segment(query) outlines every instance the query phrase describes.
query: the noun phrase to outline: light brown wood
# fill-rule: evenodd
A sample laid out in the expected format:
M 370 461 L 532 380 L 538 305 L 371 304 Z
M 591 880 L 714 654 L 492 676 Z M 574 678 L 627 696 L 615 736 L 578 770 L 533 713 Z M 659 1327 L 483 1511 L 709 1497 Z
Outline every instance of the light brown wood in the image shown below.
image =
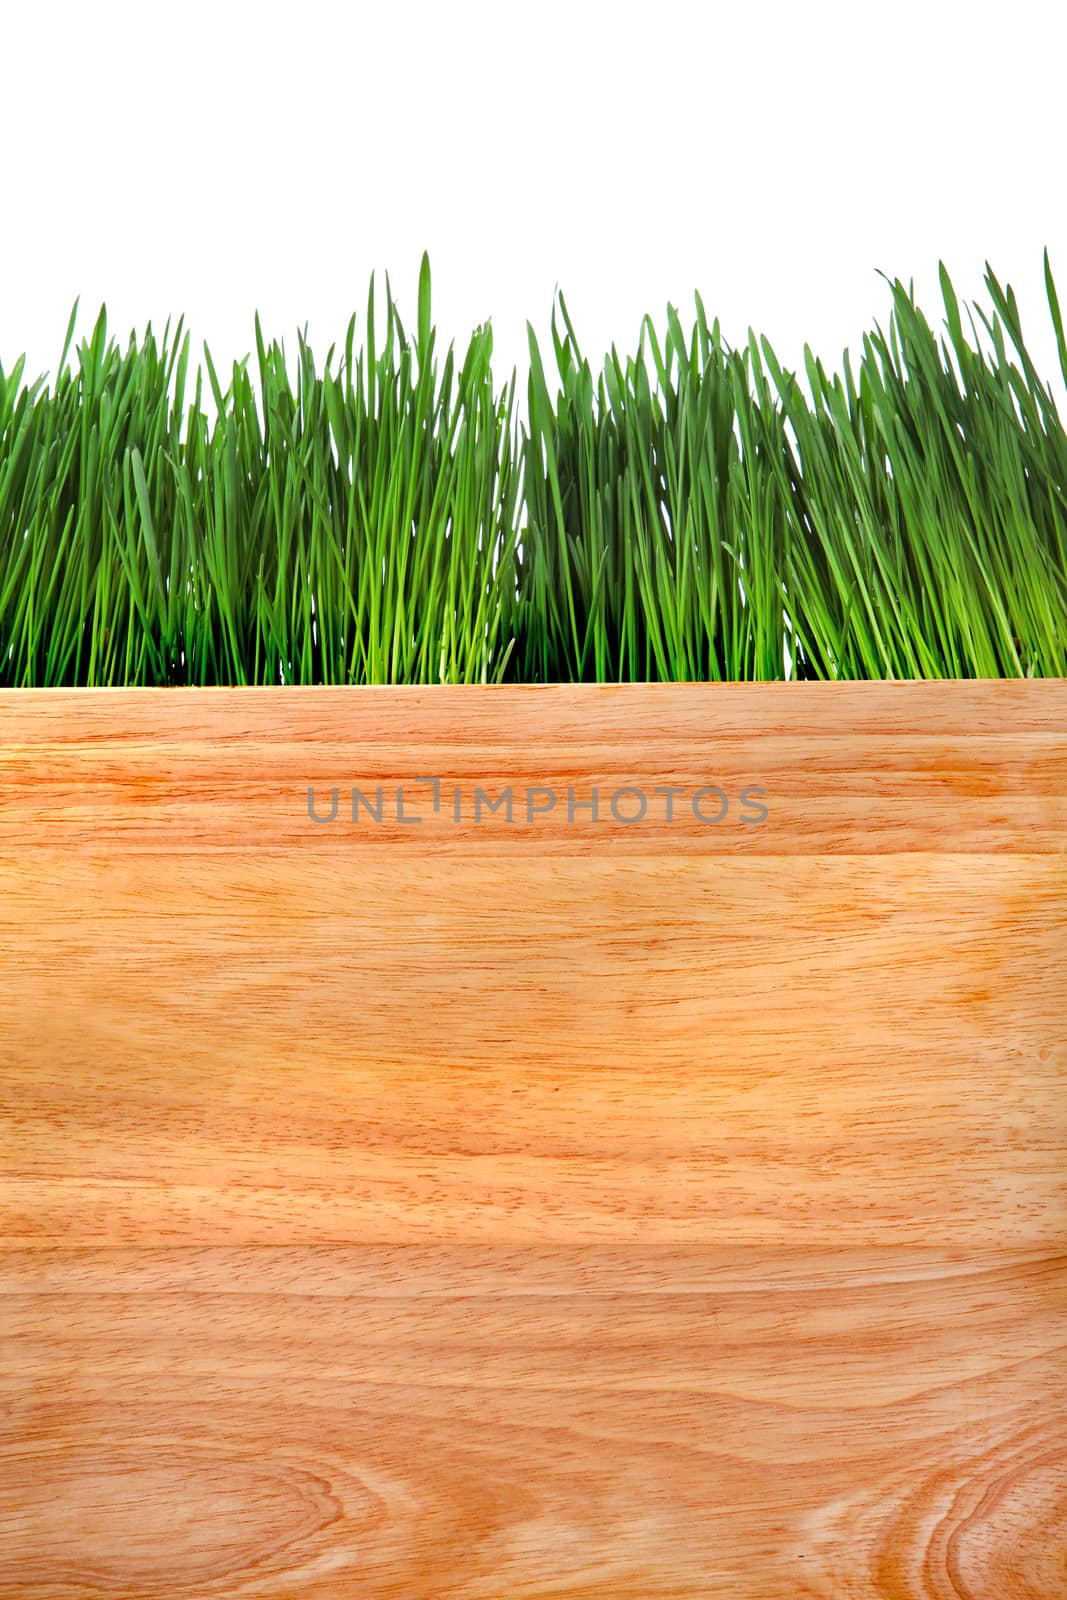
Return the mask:
M 1012 683 L 495 689 L 36 691 L 0 695 L 0 1600 L 549 1600 L 1058 1600 L 1067 1581 L 1067 683 Z M 687 809 L 621 824 L 604 802 L 617 788 L 765 788 L 766 822 L 703 824 Z M 562 803 L 542 816 L 472 820 L 474 789 L 555 787 Z M 351 821 L 347 793 L 385 788 L 383 822 Z M 341 792 L 336 823 L 308 819 L 307 786 Z M 424 821 L 395 820 L 398 783 Z M 599 787 L 601 816 L 565 813 Z M 441 810 L 414 779 L 441 777 Z

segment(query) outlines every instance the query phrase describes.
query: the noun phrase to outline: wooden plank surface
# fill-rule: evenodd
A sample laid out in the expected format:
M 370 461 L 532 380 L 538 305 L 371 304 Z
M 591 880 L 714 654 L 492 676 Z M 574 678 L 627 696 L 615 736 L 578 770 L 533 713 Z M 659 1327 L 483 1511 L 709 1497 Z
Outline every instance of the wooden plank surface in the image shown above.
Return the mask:
M 0 1598 L 47 1600 L 548 1600 L 1058 1600 L 1067 1579 L 1067 683 L 1015 683 L 490 689 L 43 691 L 0 694 Z M 551 811 L 473 816 L 475 789 L 555 790 Z M 717 786 L 732 802 L 721 824 L 700 820 L 689 796 Z M 617 821 L 609 797 L 627 786 L 650 796 L 640 821 Z M 382 822 L 350 814 L 351 787 L 383 792 Z M 745 785 L 763 789 L 766 821 L 744 823 L 735 799 Z M 307 788 L 341 798 L 334 823 L 309 819 Z M 398 785 L 421 822 L 397 820 Z

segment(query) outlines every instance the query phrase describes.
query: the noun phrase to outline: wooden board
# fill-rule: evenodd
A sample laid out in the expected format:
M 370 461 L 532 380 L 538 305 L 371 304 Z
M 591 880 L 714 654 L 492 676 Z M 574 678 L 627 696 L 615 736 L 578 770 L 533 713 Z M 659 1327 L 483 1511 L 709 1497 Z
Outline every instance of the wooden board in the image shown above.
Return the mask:
M 1067 683 L 1014 683 L 499 689 L 36 691 L 0 695 L 0 1596 L 4 1600 L 541 1600 L 1056 1600 L 1067 1584 Z M 553 810 L 473 815 L 474 792 L 556 790 Z M 669 824 L 663 795 L 634 823 L 611 814 L 616 790 L 680 789 Z M 722 824 L 697 818 L 691 793 L 720 787 L 730 803 Z M 766 820 L 742 822 L 737 794 L 763 788 Z M 307 788 L 322 808 L 339 787 L 337 820 L 311 821 Z M 382 821 L 348 802 L 383 786 Z M 421 822 L 396 820 L 396 786 Z

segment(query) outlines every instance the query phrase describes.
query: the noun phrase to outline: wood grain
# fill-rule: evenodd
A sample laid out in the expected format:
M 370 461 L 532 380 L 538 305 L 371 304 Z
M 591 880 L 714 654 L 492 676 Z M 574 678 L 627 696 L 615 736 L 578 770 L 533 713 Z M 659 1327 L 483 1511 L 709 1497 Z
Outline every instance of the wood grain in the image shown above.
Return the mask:
M 1067 1578 L 1067 682 L 497 689 L 42 691 L 0 694 L 0 1597 L 4 1600 L 700 1600 L 1059 1600 Z M 704 823 L 687 806 L 691 790 L 764 788 L 767 821 Z M 474 789 L 553 787 L 562 801 L 547 814 L 473 817 Z M 682 789 L 675 816 L 617 822 L 606 797 L 624 787 Z M 351 786 L 386 795 L 381 824 L 345 812 Z M 335 823 L 311 822 L 306 791 L 342 794 Z M 409 787 L 420 824 L 396 820 L 396 786 Z M 565 812 L 598 788 L 601 813 Z M 440 810 L 415 779 L 441 778 Z

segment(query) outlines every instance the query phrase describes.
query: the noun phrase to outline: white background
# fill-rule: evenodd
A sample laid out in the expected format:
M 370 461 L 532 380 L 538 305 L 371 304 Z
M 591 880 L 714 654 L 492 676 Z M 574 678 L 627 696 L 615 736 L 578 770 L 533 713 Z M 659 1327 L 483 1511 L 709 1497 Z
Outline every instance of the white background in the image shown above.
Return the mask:
M 413 330 L 420 252 L 430 249 L 440 350 L 491 316 L 500 386 L 516 364 L 525 405 L 526 318 L 535 323 L 552 381 L 549 317 L 558 282 L 595 372 L 609 344 L 634 352 L 643 311 L 661 327 L 668 299 L 691 327 L 695 287 L 732 344 L 754 327 L 794 366 L 806 340 L 830 364 L 890 309 L 889 289 L 875 270 L 912 279 L 931 321 L 942 320 L 936 263 L 943 257 L 964 300 L 983 299 L 983 262 L 1015 286 L 1038 369 L 1063 393 L 1043 284 L 1041 251 L 1046 244 L 1067 307 L 1067 223 L 1060 45 L 1048 30 L 1054 7 L 888 3 L 638 7 L 537 3 L 234 6 L 1 3 L 4 152 L 0 180 L 0 363 L 26 351 L 30 375 L 54 369 L 75 295 L 86 336 L 102 301 L 120 338 L 184 311 L 195 345 L 206 337 L 219 365 L 254 349 L 253 312 L 295 354 L 295 330 L 306 323 L 319 364 L 355 309 L 360 342 L 370 271 L 389 272 L 405 325 Z

